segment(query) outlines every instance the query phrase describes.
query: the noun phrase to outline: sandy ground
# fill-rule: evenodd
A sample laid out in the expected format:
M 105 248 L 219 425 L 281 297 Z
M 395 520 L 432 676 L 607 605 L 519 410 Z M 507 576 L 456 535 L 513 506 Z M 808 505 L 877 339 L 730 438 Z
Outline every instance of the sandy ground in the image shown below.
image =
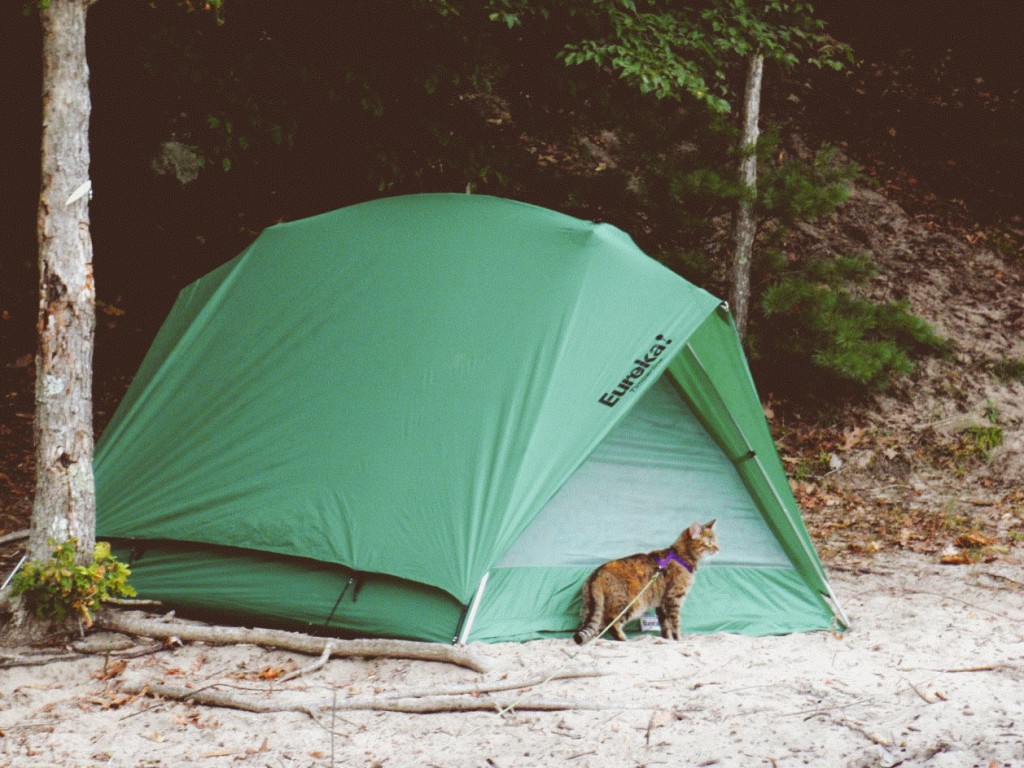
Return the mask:
M 842 638 L 825 633 L 778 637 L 687 636 L 678 644 L 645 637 L 625 644 L 601 640 L 580 650 L 567 640 L 476 647 L 495 667 L 484 675 L 451 665 L 425 661 L 333 659 L 320 670 L 283 683 L 265 679 L 310 663 L 310 658 L 248 645 L 223 647 L 193 644 L 130 660 L 122 672 L 101 657 L 0 670 L 0 766 L 481 766 L 801 766 L 1024 766 L 1024 578 L 1020 549 L 997 562 L 952 568 L 910 555 L 881 555 L 863 563 L 831 567 L 834 586 L 856 626 Z M 504 697 L 584 702 L 598 708 L 587 710 L 414 714 L 368 711 L 338 711 L 330 705 L 347 697 L 527 677 L 556 670 L 592 669 L 604 675 L 554 681 Z M 126 695 L 122 688 L 134 681 L 204 687 L 268 701 L 300 701 L 319 707 L 320 721 L 295 712 L 261 714 Z

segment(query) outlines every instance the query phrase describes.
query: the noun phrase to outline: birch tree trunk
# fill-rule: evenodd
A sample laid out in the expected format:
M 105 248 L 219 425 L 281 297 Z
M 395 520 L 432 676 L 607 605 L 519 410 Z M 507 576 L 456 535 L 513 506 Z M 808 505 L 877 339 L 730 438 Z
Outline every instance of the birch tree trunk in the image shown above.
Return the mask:
M 36 405 L 35 424 L 37 481 L 29 544 L 29 559 L 47 560 L 52 556 L 51 540 L 60 543 L 75 537 L 79 562 L 92 560 L 95 536 L 95 498 L 93 469 L 92 359 L 95 321 L 95 296 L 89 216 L 89 159 L 88 132 L 91 109 L 86 54 L 86 14 L 93 0 L 51 0 L 49 6 L 40 10 L 43 32 L 43 103 L 41 191 L 38 212 L 39 277 L 40 297 L 38 321 L 39 345 L 36 366 Z
M 756 223 L 753 212 L 753 204 L 757 190 L 757 157 L 756 152 L 759 133 L 758 125 L 764 58 L 760 52 L 754 52 L 749 57 L 744 97 L 743 124 L 740 142 L 741 159 L 740 164 L 740 179 L 747 192 L 738 205 L 733 224 L 733 234 L 735 246 L 732 268 L 730 303 L 738 331 L 741 337 L 746 334 L 750 301 L 750 276 L 754 241 L 756 232 Z

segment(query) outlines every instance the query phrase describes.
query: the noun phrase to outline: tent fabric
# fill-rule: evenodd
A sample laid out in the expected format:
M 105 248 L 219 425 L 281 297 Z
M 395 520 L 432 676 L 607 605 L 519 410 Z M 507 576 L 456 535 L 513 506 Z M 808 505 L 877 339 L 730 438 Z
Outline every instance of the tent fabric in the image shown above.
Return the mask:
M 133 583 L 140 592 L 172 604 L 353 633 L 450 640 L 470 617 L 469 639 L 520 639 L 573 629 L 579 585 L 593 566 L 625 546 L 664 547 L 693 517 L 721 509 L 723 552 L 707 584 L 734 583 L 737 610 L 694 626 L 778 632 L 828 627 L 833 619 L 827 582 L 786 483 L 731 321 L 718 300 L 650 259 L 620 230 L 514 201 L 471 195 L 416 195 L 375 201 L 267 229 L 239 256 L 183 290 L 96 450 L 97 529 L 133 559 Z M 760 584 L 774 594 L 765 604 L 785 614 L 770 624 L 756 617 Z M 361 587 L 357 600 L 337 596 L 354 577 Z M 486 576 L 489 581 L 471 618 L 468 609 Z M 690 601 L 701 612 L 697 586 Z
M 499 562 L 496 567 L 551 566 L 583 566 L 590 570 L 611 559 L 647 549 L 652 541 L 667 547 L 691 521 L 717 520 L 716 529 L 723 552 L 705 565 L 709 566 L 789 567 L 790 563 L 732 465 L 683 402 L 668 376 L 656 381 L 548 503 Z M 573 537 L 566 541 L 565 530 L 573 530 Z

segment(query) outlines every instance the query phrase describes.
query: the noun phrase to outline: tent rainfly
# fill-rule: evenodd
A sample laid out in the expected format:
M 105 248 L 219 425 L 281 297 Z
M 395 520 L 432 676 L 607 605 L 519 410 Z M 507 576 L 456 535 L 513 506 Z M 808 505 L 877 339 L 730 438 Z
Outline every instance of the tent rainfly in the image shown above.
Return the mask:
M 441 641 L 505 641 L 568 635 L 579 623 L 579 586 L 600 562 L 669 545 L 689 523 L 715 518 L 722 552 L 703 566 L 683 610 L 683 631 L 773 634 L 825 629 L 846 624 L 788 486 L 727 307 L 644 254 L 623 231 L 514 201 L 477 195 L 428 194 L 378 200 L 266 229 L 243 253 L 182 291 L 96 450 L 97 531 L 132 567 L 132 582 L 142 596 L 216 619 L 312 629 L 348 636 L 389 636 Z

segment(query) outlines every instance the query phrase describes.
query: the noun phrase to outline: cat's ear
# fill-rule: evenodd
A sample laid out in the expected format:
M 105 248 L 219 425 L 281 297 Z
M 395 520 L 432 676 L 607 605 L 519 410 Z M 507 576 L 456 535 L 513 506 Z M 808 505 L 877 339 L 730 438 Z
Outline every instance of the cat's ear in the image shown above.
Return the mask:
M 716 519 L 712 519 L 709 523 L 706 524 L 705 528 L 709 529 L 713 529 L 717 521 Z
M 700 534 L 701 528 L 700 524 L 695 522 L 690 527 L 688 532 L 689 532 L 691 538 L 697 538 Z

